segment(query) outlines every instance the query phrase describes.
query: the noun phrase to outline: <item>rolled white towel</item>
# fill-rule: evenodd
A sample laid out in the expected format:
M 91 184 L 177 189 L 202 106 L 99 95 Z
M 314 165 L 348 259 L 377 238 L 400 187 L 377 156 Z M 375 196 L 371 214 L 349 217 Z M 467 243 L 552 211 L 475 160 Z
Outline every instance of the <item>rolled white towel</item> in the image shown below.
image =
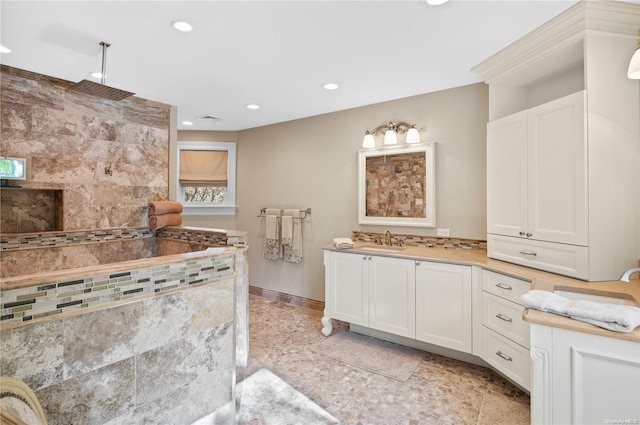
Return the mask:
M 574 302 L 566 298 L 548 291 L 538 290 L 531 290 L 520 297 L 526 307 L 535 309 L 560 315 L 568 316 L 568 311 Z
M 640 308 L 632 306 L 618 305 L 588 301 L 576 301 L 568 310 L 568 315 L 573 319 L 585 322 L 610 330 L 620 332 L 630 332 L 640 325 Z
M 338 249 L 344 249 L 353 248 L 355 245 L 353 241 L 349 238 L 334 238 L 333 241 L 334 246 Z

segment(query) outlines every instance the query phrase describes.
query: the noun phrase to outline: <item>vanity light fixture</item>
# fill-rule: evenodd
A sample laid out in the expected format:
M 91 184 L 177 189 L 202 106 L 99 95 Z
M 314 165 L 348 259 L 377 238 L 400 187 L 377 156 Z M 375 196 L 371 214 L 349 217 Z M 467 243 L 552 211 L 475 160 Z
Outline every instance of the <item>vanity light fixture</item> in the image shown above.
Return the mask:
M 638 31 L 639 40 L 638 38 L 638 47 L 632 57 L 629 64 L 628 73 L 628 79 L 640 79 L 640 28 Z
M 375 135 L 384 133 L 384 145 L 390 145 L 397 144 L 397 134 L 402 134 L 407 133 L 405 142 L 410 144 L 420 142 L 419 130 L 415 126 L 415 124 L 410 124 L 403 122 L 398 123 L 390 122 L 388 124 L 384 124 L 379 126 L 373 130 L 368 130 L 365 132 L 365 136 L 363 140 L 363 148 L 375 148 Z

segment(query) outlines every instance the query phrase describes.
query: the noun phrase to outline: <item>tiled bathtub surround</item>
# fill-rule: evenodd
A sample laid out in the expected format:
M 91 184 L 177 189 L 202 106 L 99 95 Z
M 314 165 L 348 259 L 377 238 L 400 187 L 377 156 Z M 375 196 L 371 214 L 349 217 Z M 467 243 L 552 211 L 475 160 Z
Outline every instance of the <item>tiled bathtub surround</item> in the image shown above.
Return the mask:
M 231 277 L 215 280 L 180 290 L 82 314 L 63 317 L 6 331 L 0 333 L 3 350 L 0 360 L 0 374 L 19 377 L 34 390 L 44 409 L 49 425 L 64 424 L 189 424 L 232 403 L 235 383 L 234 315 L 233 306 L 235 278 Z
M 37 285 L 4 290 L 0 292 L 0 322 L 4 325 L 30 321 L 36 319 L 140 296 L 201 283 L 232 276 L 234 272 L 235 253 L 231 252 L 225 254 L 219 255 L 183 261 L 181 256 L 177 258 L 176 262 L 113 272 L 93 274 L 72 279 L 56 277 L 65 275 L 53 273 Z M 3 287 L 12 285 L 12 279 L 3 281 Z M 212 253 L 225 249 L 210 248 Z
M 486 250 L 486 240 L 459 238 L 425 236 L 405 234 L 392 234 L 392 245 L 398 245 L 399 241 L 403 244 L 409 246 L 415 246 L 436 247 L 454 249 L 452 248 L 469 249 L 479 249 Z M 384 244 L 385 234 L 376 232 L 352 231 L 352 240 L 355 242 L 360 242 L 376 244 L 382 241 Z

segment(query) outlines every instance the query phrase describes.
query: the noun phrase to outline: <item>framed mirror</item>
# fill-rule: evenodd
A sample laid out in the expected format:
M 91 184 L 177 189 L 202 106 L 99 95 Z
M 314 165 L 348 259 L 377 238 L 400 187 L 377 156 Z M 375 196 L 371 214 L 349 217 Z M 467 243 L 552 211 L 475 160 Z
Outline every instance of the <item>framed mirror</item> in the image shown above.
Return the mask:
M 436 227 L 435 164 L 435 142 L 417 145 L 359 150 L 359 183 L 358 212 L 360 224 Z

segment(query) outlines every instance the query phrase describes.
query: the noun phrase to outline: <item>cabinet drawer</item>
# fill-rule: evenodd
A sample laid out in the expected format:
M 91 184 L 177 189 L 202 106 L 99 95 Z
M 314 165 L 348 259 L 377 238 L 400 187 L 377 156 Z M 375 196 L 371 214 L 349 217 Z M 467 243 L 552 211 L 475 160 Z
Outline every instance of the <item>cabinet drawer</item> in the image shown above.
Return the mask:
M 517 343 L 525 347 L 529 348 L 529 324 L 522 319 L 523 307 L 520 305 L 488 293 L 483 291 L 482 298 L 482 321 L 483 325 L 499 333 Z
M 547 271 L 588 281 L 588 247 L 531 240 L 520 238 L 488 234 L 487 241 L 487 253 L 488 257 L 497 259 L 533 268 Z
M 529 350 L 515 343 L 493 331 L 483 326 L 482 331 L 482 358 L 493 367 L 518 384 L 527 390 L 530 390 L 530 357 Z
M 522 305 L 521 296 L 530 290 L 530 282 L 505 275 L 485 270 L 482 270 L 482 286 L 483 290 L 517 303 Z

